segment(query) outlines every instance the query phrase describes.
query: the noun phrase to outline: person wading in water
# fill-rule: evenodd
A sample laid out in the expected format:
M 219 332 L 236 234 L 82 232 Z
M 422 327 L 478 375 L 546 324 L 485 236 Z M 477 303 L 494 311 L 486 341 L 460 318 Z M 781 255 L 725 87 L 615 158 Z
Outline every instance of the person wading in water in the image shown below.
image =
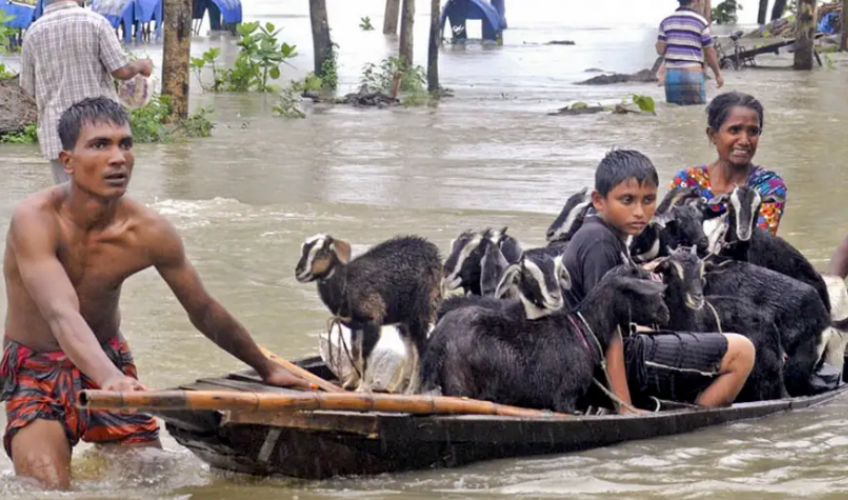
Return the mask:
M 265 357 L 243 326 L 209 295 L 185 253 L 183 243 L 175 228 L 164 218 L 124 195 L 134 167 L 133 140 L 127 113 L 119 103 L 105 97 L 84 99 L 64 111 L 57 130 L 63 146 L 60 156 L 71 181 L 30 195 L 14 210 L 7 235 L 4 270 L 8 302 L 2 363 L 0 367 L 0 400 L 5 401 L 7 420 L 4 445 L 18 476 L 33 478 L 47 488 L 69 489 L 72 449 L 80 439 L 97 444 L 160 447 L 157 422 L 149 415 L 137 412 L 88 411 L 77 407 L 80 390 L 95 388 L 116 391 L 147 390 L 138 381 L 132 355 L 120 329 L 119 302 L 123 283 L 130 276 L 154 266 L 188 314 L 193 325 L 217 345 L 255 369 L 268 385 L 307 387 L 311 384 Z
M 667 17 L 660 23 L 656 48 L 658 54 L 664 58 L 660 79 L 664 81 L 667 102 L 682 105 L 697 105 L 706 103 L 705 86 L 704 61 L 712 70 L 715 76 L 717 87 L 721 88 L 724 82 L 717 60 L 709 25 L 705 18 L 691 8 L 692 0 L 679 0 L 680 6 L 673 14 Z

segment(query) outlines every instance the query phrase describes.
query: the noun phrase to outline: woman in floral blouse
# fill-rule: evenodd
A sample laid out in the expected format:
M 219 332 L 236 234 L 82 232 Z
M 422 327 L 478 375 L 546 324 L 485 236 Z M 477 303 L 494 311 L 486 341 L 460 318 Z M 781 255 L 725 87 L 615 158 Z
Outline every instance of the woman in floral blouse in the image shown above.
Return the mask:
M 757 222 L 759 226 L 776 234 L 784 211 L 786 195 L 786 184 L 777 173 L 752 164 L 763 126 L 763 106 L 752 96 L 736 92 L 727 92 L 714 97 L 707 110 L 708 116 L 707 135 L 716 148 L 719 158 L 711 164 L 687 168 L 678 173 L 671 183 L 671 187 L 697 187 L 701 195 L 708 200 L 719 194 L 730 193 L 736 185 L 746 185 L 757 190 L 761 196 L 771 195 L 780 201 L 762 204 Z M 713 209 L 722 214 L 727 208 L 722 204 Z

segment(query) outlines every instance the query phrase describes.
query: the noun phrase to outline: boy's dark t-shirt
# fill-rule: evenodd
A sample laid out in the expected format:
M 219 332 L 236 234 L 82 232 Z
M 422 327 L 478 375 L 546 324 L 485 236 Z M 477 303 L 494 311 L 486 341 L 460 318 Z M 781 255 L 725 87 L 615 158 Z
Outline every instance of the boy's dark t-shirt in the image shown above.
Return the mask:
M 576 307 L 595 286 L 609 270 L 627 261 L 629 253 L 624 242 L 611 227 L 606 224 L 601 217 L 596 214 L 587 216 L 583 225 L 575 234 L 567 245 L 563 260 L 572 282 L 572 290 L 567 294 L 571 307 Z

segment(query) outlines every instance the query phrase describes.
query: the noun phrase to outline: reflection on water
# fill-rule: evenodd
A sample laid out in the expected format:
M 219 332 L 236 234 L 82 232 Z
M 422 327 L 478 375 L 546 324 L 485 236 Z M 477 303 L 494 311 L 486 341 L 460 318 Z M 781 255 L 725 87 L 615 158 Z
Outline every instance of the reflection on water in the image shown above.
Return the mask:
M 310 108 L 307 120 L 288 121 L 272 117 L 273 96 L 199 94 L 195 85 L 193 106 L 213 105 L 218 123 L 213 138 L 187 144 L 137 147 L 137 164 L 130 192 L 176 223 L 207 288 L 267 347 L 288 358 L 314 354 L 327 314 L 312 285 L 296 283 L 294 269 L 302 239 L 321 231 L 349 239 L 360 249 L 402 232 L 431 237 L 442 249 L 462 229 L 505 225 L 527 245 L 542 244 L 545 229 L 568 195 L 593 182 L 593 168 L 610 147 L 638 148 L 653 158 L 665 183 L 683 166 L 712 161 L 714 154 L 706 139 L 703 107 L 681 109 L 659 104 L 658 117 L 615 116 L 553 117 L 545 114 L 573 100 L 614 102 L 637 92 L 662 100 L 662 90 L 653 85 L 589 88 L 572 85 L 592 66 L 632 72 L 652 64 L 653 25 L 669 5 L 648 8 L 625 0 L 606 0 L 603 21 L 570 4 L 530 0 L 507 7 L 510 24 L 505 47 L 444 48 L 441 70 L 445 82 L 458 96 L 436 108 L 384 110 Z M 816 409 L 674 437 L 628 444 L 571 455 L 484 463 L 456 470 L 430 471 L 309 483 L 214 473 L 164 433 L 166 464 L 150 474 L 123 472 L 82 444 L 75 452 L 78 490 L 68 498 L 266 499 L 289 498 L 608 498 L 611 494 L 631 498 L 842 498 L 848 488 L 844 474 L 847 401 L 838 401 Z M 766 71 L 727 72 L 727 89 L 754 92 L 766 105 L 765 130 L 756 160 L 784 175 L 789 187 L 789 207 L 780 232 L 822 268 L 848 227 L 843 215 L 848 108 L 842 70 L 805 73 Z M 126 283 L 122 305 L 125 333 L 132 345 L 143 381 L 158 389 L 241 367 L 194 330 L 168 289 L 152 269 Z M 355 87 L 363 63 L 379 61 L 393 46 L 377 32 L 358 31 L 359 18 L 368 15 L 377 28 L 382 24 L 382 2 L 329 0 L 333 34 L 340 46 L 341 80 L 346 89 Z M 6 228 L 14 206 L 29 193 L 49 185 L 49 172 L 34 147 L 1 145 L 0 160 L 0 227 Z M 300 55 L 285 78 L 301 77 L 312 63 L 306 2 L 280 4 L 264 0 L 245 4 L 245 18 L 265 17 L 284 27 L 283 39 L 299 44 Z M 10 460 L 0 456 L 0 498 L 56 498 L 51 494 L 34 492 L 13 480 Z M 416 57 L 423 63 L 426 53 L 427 5 L 418 6 Z M 209 46 L 232 42 L 225 37 L 199 39 L 193 48 L 196 56 Z M 574 39 L 574 47 L 534 45 L 555 39 Z M 159 58 L 159 47 L 141 49 Z M 230 46 L 223 53 L 231 60 L 236 51 Z

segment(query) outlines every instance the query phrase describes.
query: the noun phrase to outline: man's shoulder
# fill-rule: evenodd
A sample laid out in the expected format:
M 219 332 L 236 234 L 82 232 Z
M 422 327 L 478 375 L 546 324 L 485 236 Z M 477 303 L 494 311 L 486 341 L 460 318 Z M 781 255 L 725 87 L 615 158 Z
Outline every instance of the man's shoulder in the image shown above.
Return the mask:
M 30 230 L 40 227 L 46 229 L 50 229 L 56 222 L 61 195 L 62 186 L 55 186 L 32 194 L 19 203 L 13 211 L 8 232 L 13 232 L 21 230 Z
M 700 24 L 704 26 L 708 26 L 708 22 L 704 16 L 694 10 L 684 9 L 675 12 L 665 17 L 662 22 L 663 24 L 670 23 L 693 23 Z
M 133 222 L 132 226 L 136 228 L 137 244 L 150 249 L 151 252 L 168 252 L 182 246 L 182 240 L 172 223 L 166 217 L 154 210 L 124 195 L 121 200 L 121 208 L 127 217 L 131 218 Z

